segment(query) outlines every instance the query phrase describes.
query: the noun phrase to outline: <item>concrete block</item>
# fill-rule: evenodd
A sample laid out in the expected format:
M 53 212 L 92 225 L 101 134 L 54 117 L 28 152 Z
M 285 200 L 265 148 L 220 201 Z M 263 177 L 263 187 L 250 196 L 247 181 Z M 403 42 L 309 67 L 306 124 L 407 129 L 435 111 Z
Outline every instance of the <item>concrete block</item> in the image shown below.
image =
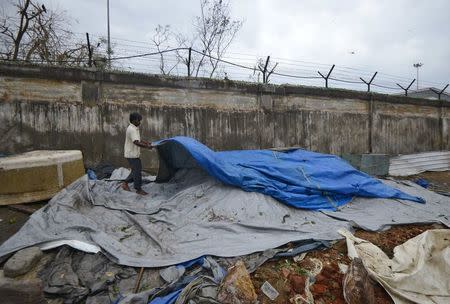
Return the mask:
M 343 154 L 341 157 L 351 164 L 355 168 L 368 174 L 376 176 L 383 176 L 388 175 L 389 169 L 389 156 L 385 154 Z

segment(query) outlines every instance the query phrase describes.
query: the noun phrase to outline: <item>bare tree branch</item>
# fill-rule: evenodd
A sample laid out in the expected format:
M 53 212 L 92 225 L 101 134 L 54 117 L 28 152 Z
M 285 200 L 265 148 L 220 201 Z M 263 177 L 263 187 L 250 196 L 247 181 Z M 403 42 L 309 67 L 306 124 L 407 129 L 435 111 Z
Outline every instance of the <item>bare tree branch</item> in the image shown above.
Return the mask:
M 194 21 L 194 26 L 195 36 L 198 37 L 198 43 L 194 44 L 201 53 L 200 57 L 196 66 L 195 73 L 196 77 L 198 77 L 200 70 L 205 64 L 206 59 L 210 67 L 209 77 L 213 77 L 217 69 L 219 63 L 225 54 L 227 49 L 231 44 L 240 28 L 242 27 L 243 21 L 239 20 L 233 20 L 231 16 L 231 9 L 228 1 L 222 0 L 200 0 L 200 16 L 196 17 Z
M 74 33 L 70 31 L 70 18 L 68 18 L 64 11 L 58 11 L 47 8 L 36 0 L 16 0 L 17 16 L 8 16 L 4 12 L 0 18 L 0 54 L 3 58 L 15 60 L 23 60 L 31 62 L 39 62 L 48 64 L 67 65 L 84 66 L 88 63 L 89 53 L 85 40 L 77 41 L 74 37 Z M 100 43 L 93 47 L 93 52 L 101 54 Z
M 155 28 L 155 32 L 152 38 L 152 42 L 155 47 L 160 54 L 160 64 L 159 68 L 162 75 L 169 75 L 175 68 L 180 62 L 179 56 L 175 56 L 176 60 L 175 64 L 167 66 L 166 63 L 164 53 L 161 51 L 165 51 L 170 48 L 169 44 L 174 40 L 174 35 L 171 31 L 169 25 L 163 26 L 159 25 Z

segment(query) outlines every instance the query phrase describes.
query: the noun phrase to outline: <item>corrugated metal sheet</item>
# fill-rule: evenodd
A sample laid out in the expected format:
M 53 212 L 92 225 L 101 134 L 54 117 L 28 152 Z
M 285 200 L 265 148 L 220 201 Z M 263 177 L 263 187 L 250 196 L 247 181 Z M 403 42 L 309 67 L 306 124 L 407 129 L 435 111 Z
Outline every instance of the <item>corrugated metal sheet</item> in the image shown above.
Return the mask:
M 443 171 L 450 170 L 450 151 L 439 151 L 437 152 L 428 152 L 415 154 L 395 156 L 390 159 L 389 175 L 394 176 L 405 176 L 412 175 L 427 171 Z

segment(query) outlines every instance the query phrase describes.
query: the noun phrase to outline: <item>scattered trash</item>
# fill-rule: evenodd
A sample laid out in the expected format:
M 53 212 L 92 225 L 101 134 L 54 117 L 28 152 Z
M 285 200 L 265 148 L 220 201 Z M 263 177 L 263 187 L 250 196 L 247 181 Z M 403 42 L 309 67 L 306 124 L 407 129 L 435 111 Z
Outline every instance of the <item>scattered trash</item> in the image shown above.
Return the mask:
M 415 183 L 423 187 L 424 188 L 428 188 L 429 186 L 429 182 L 423 178 L 419 178 L 415 180 Z
M 344 274 L 347 273 L 349 266 L 345 264 L 341 263 L 338 263 L 338 265 L 340 273 Z
M 262 292 L 270 299 L 273 301 L 274 300 L 279 296 L 279 292 L 267 281 L 265 281 L 261 287 Z
M 86 173 L 87 173 L 89 179 L 92 180 L 97 180 L 97 177 L 94 171 L 90 169 L 88 169 Z
M 294 262 L 298 262 L 302 261 L 306 256 L 307 254 L 308 253 L 304 252 L 298 255 L 293 258 Z
M 224 304 L 251 304 L 255 303 L 257 298 L 255 290 L 252 282 L 245 266 L 242 261 L 238 261 L 235 265 L 228 269 L 228 273 L 223 280 L 220 286 L 217 299 Z
M 368 273 L 363 264 L 361 258 L 354 258 L 350 265 L 348 270 L 345 275 L 343 281 L 343 292 L 344 298 L 348 304 L 358 304 L 362 303 L 373 304 L 375 303 L 375 298 L 373 286 L 370 278 Z
M 160 270 L 160 274 L 161 278 L 163 278 L 165 282 L 170 283 L 176 282 L 176 281 L 184 275 L 185 271 L 185 267 L 171 266 L 170 267 L 164 268 Z
M 138 277 L 136 281 L 136 283 L 134 289 L 134 293 L 136 293 L 140 290 L 139 289 L 141 282 L 144 270 L 144 267 L 141 267 Z
M 448 248 L 450 248 L 450 229 L 434 229 L 426 231 L 394 248 L 394 256 L 391 260 L 380 248 L 365 240 L 356 237 L 348 231 L 340 229 L 339 233 L 346 237 L 349 257 L 358 258 L 362 260 L 360 264 L 370 273 L 371 277 L 377 280 L 386 290 L 396 303 L 450 303 L 450 297 L 448 269 L 450 268 L 450 262 L 448 258 Z M 348 274 L 356 272 L 349 269 Z

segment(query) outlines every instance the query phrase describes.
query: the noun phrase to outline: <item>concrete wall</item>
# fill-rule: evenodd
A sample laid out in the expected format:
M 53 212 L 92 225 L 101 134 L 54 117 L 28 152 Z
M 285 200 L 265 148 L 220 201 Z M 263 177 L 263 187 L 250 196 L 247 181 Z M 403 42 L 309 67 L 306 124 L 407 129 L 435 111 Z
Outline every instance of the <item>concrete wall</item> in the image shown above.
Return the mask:
M 265 86 L 240 82 L 179 78 L 164 78 L 157 76 L 67 68 L 2 64 L 0 70 L 0 152 L 16 153 L 36 149 L 81 149 L 88 165 L 105 159 L 119 165 L 125 163 L 122 156 L 125 129 L 128 124 L 128 116 L 131 111 L 138 111 L 144 116 L 140 137 L 153 140 L 179 135 L 191 136 L 217 150 L 263 148 L 297 146 L 316 151 L 332 153 L 387 153 L 391 154 L 450 149 L 450 136 L 448 130 L 450 119 L 450 103 L 352 91 L 294 86 Z M 144 151 L 145 168 L 157 167 L 155 153 Z

